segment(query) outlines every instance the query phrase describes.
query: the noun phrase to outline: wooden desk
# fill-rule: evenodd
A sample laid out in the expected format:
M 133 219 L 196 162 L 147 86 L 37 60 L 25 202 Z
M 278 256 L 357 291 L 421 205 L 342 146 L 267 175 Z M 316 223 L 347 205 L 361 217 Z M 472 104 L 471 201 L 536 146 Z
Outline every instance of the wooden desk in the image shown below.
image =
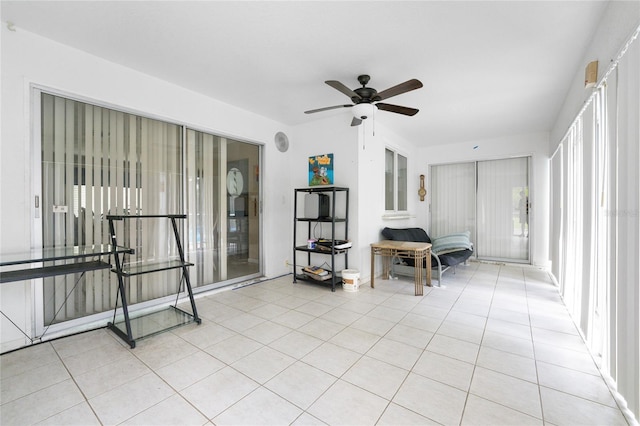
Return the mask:
M 409 259 L 414 259 L 415 271 L 415 296 L 423 296 L 423 268 L 421 267 L 426 261 L 426 284 L 431 286 L 431 243 L 382 240 L 382 241 L 371 244 L 371 287 L 374 288 L 375 263 L 375 255 L 382 256 L 383 266 L 383 276 L 388 278 L 390 272 L 391 262 L 394 257 Z

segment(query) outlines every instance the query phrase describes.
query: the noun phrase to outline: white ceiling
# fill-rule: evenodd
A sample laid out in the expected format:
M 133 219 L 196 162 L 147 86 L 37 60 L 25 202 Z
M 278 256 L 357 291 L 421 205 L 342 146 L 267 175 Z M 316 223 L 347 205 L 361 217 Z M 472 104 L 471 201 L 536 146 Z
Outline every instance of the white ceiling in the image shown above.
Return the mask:
M 359 73 L 371 75 L 369 86 L 380 91 L 415 77 L 423 82 L 423 88 L 385 100 L 385 102 L 421 109 L 413 118 L 382 111 L 375 118 L 412 142 L 424 145 L 551 130 L 574 75 L 587 64 L 580 63 L 607 3 L 602 1 L 320 1 L 161 1 L 2 1 L 1 20 L 14 23 L 16 30 L 24 29 L 292 126 L 334 114 L 343 114 L 345 127 L 352 120 L 348 108 L 306 115 L 305 110 L 351 102 L 345 95 L 323 83 L 335 79 L 355 89 Z

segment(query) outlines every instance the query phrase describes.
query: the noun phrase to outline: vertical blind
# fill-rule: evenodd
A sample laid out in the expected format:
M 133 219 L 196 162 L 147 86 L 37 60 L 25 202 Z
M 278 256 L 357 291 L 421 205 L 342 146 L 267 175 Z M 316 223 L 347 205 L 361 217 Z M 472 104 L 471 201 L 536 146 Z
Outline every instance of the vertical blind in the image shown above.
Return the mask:
M 477 239 L 476 250 L 478 258 L 499 260 L 522 261 L 529 261 L 529 248 L 529 211 L 528 158 L 519 158 L 484 161 L 477 162 Z
M 110 214 L 155 214 L 182 213 L 182 140 L 179 126 L 43 93 L 41 97 L 42 120 L 41 151 L 42 173 L 42 245 L 46 248 L 110 243 L 106 216 Z M 114 309 L 117 285 L 115 275 L 106 270 L 83 274 L 46 278 L 43 287 L 44 324 L 60 322 Z M 127 221 L 126 229 L 120 222 L 117 227 L 118 243 L 135 249 L 136 254 L 126 257 L 124 262 L 136 262 L 178 256 L 168 223 L 157 221 Z M 136 303 L 175 293 L 178 274 L 174 271 L 159 278 L 146 275 L 131 278 L 127 288 L 130 303 Z
M 193 130 L 187 129 L 187 173 L 189 182 L 187 194 L 189 218 L 189 235 L 187 249 L 190 258 L 195 264 L 195 268 L 190 276 L 195 287 L 219 281 L 221 270 L 221 254 L 220 247 L 224 239 L 221 230 L 221 213 L 220 208 L 224 202 L 224 194 L 220 194 L 221 171 L 223 166 L 221 153 L 222 145 L 221 138 Z
M 475 178 L 475 163 L 460 163 L 458 164 L 436 165 L 431 167 L 431 225 L 430 234 L 435 237 L 469 230 L 471 234 L 472 241 L 475 242 L 476 203 Z
M 431 235 L 437 237 L 456 232 L 470 231 L 475 253 L 478 258 L 496 260 L 529 261 L 529 219 L 529 188 L 528 184 L 529 170 L 529 158 L 519 158 L 431 166 Z
M 562 214 L 552 213 L 552 271 L 558 282 L 566 304 L 580 328 L 592 352 L 600 358 L 599 363 L 603 371 L 615 381 L 617 389 L 627 402 L 628 409 L 638 418 L 640 413 L 640 292 L 638 284 L 640 276 L 640 44 L 637 39 L 640 32 L 638 28 L 572 125 L 552 158 L 552 208 L 561 210 Z

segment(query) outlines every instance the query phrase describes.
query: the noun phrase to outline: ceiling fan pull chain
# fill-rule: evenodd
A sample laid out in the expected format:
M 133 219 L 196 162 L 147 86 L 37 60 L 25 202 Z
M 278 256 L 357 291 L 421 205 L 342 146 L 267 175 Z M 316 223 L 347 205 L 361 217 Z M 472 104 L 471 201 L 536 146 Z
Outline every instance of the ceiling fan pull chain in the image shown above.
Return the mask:
M 372 121 L 372 134 L 375 138 L 375 120 L 377 112 L 376 113 L 377 108 L 375 107 L 373 108 Z

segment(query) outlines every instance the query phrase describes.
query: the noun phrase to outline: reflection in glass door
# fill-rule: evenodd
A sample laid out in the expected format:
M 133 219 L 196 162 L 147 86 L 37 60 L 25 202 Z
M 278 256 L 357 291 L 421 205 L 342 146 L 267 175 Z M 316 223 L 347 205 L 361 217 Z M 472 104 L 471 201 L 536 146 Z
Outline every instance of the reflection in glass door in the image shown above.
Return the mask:
M 237 141 L 227 140 L 226 151 L 226 187 L 227 207 L 226 211 L 227 231 L 226 258 L 227 280 L 251 274 L 256 274 L 260 271 L 259 264 L 259 234 L 259 146 Z
M 227 281 L 242 277 L 248 277 L 259 274 L 260 270 L 259 168 L 260 146 L 187 129 L 187 156 L 189 231 L 188 247 L 189 259 L 196 264 L 191 277 L 195 287 L 209 286 L 220 287 Z

